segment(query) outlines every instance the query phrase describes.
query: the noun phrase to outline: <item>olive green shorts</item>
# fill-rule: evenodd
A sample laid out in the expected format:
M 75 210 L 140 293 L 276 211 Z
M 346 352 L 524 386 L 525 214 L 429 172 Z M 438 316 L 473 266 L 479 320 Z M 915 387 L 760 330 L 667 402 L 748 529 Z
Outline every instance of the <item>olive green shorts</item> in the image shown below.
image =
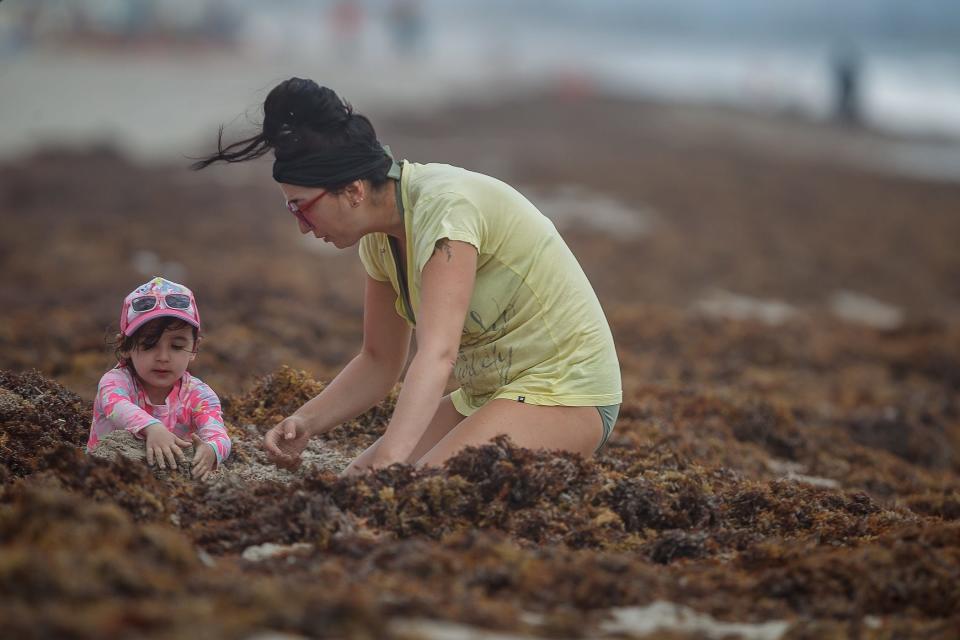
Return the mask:
M 599 406 L 596 407 L 601 416 L 603 429 L 603 435 L 600 443 L 596 448 L 595 453 L 600 451 L 606 443 L 614 428 L 620 409 L 621 404 L 613 404 L 615 405 Z

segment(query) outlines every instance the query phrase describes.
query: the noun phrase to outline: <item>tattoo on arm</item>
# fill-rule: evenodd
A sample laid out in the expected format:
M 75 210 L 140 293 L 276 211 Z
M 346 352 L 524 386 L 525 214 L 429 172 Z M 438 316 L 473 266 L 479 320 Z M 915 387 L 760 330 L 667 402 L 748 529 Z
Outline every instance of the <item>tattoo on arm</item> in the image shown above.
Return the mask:
M 446 257 L 448 263 L 452 258 L 452 248 L 448 239 L 444 238 L 440 238 L 435 244 L 435 252 L 439 251 L 443 251 Z

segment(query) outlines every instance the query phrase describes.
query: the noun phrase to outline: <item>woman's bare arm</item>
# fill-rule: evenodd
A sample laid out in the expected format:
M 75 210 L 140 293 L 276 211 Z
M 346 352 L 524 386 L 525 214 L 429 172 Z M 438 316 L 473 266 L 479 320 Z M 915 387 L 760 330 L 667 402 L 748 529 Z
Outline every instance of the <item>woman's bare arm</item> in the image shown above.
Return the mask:
M 394 305 L 396 295 L 389 283 L 378 281 L 368 276 L 365 289 L 363 345 L 360 351 L 321 393 L 304 404 L 293 414 L 274 426 L 264 437 L 267 451 L 282 462 L 294 463 L 310 437 L 321 434 L 361 414 L 383 399 L 398 380 L 408 355 L 411 331 L 406 321 L 397 314 Z
M 468 243 L 443 239 L 422 271 L 421 304 L 418 312 L 417 335 L 417 352 L 410 365 L 393 415 L 371 466 L 381 466 L 406 460 L 417 444 L 436 411 L 457 357 L 464 321 L 472 295 L 476 272 L 477 249 Z

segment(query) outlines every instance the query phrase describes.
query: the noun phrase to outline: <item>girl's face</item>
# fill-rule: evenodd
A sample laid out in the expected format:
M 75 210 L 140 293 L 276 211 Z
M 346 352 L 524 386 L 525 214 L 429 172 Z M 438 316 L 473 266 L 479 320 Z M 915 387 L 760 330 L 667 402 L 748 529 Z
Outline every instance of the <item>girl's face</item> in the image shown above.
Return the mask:
M 183 375 L 189 364 L 196 357 L 192 326 L 184 326 L 178 329 L 166 329 L 155 346 L 146 348 L 139 344 L 130 352 L 128 356 L 149 397 L 154 404 L 162 403 L 174 385 Z
M 349 203 L 350 196 L 348 192 L 338 194 L 318 188 L 310 188 L 293 185 L 281 184 L 281 189 L 287 202 L 287 207 L 296 218 L 302 234 L 312 233 L 315 237 L 342 249 L 357 243 L 362 236 L 363 207 L 357 208 L 351 207 Z

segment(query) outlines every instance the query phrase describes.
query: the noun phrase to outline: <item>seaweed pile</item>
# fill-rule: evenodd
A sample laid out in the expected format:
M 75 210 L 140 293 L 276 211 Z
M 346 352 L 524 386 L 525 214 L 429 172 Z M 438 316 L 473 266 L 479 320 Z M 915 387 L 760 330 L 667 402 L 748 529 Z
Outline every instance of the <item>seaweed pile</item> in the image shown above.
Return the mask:
M 405 637 L 399 622 L 426 618 L 542 636 L 596 637 L 612 610 L 666 601 L 714 616 L 718 621 L 789 621 L 788 638 L 867 632 L 864 620 L 872 621 L 877 638 L 906 633 L 945 638 L 955 629 L 960 591 L 960 485 L 954 472 L 938 475 L 914 468 L 923 490 L 898 499 L 857 485 L 855 475 L 820 484 L 749 464 L 767 446 L 782 448 L 802 426 L 764 405 L 740 407 L 694 393 L 647 392 L 631 404 L 607 451 L 595 459 L 515 448 L 505 437 L 458 455 L 441 469 L 419 469 L 398 465 L 355 478 L 339 478 L 336 466 L 306 463 L 297 471 L 276 470 L 273 478 L 253 479 L 239 468 L 266 462 L 257 446 L 265 415 L 285 411 L 322 386 L 304 373 L 284 368 L 265 378 L 250 391 L 226 402 L 238 454 L 212 482 L 197 483 L 182 475 L 159 480 L 141 461 L 89 457 L 79 448 L 86 435 L 87 416 L 77 395 L 38 374 L 2 372 L 3 444 L 0 472 L 6 478 L 0 499 L 0 543 L 4 551 L 0 612 L 16 637 L 91 637 L 115 631 L 164 637 L 200 633 L 220 638 L 267 629 L 323 637 Z M 311 448 L 358 451 L 383 431 L 389 400 Z M 714 439 L 716 449 L 740 450 L 747 465 L 714 460 L 699 438 Z M 889 454 L 864 448 L 850 456 L 882 461 Z M 651 425 L 661 420 L 676 427 L 652 436 Z M 729 420 L 729 434 L 718 435 L 718 426 Z
M 960 622 L 960 330 L 957 289 L 960 186 L 871 175 L 738 147 L 702 123 L 696 135 L 668 126 L 676 111 L 600 99 L 585 105 L 547 100 L 470 109 L 385 127 L 385 138 L 414 158 L 442 157 L 471 167 L 473 158 L 512 158 L 512 183 L 541 185 L 572 180 L 663 213 L 653 233 L 632 239 L 581 229 L 566 236 L 600 295 L 621 355 L 625 399 L 617 427 L 603 452 L 592 458 L 516 448 L 505 437 L 459 454 L 440 469 L 395 466 L 348 479 L 337 473 L 385 430 L 397 391 L 364 415 L 312 442 L 297 470 L 271 466 L 260 447 L 264 431 L 320 391 L 361 342 L 362 266 L 348 253 L 326 254 L 298 241 L 268 179 L 240 185 L 176 167 L 134 164 L 107 150 L 51 151 L 5 165 L 0 198 L 0 267 L 11 283 L 0 286 L 0 613 L 4 635 L 20 638 L 182 637 L 537 638 L 956 638 Z M 123 294 L 157 269 L 196 290 L 207 333 L 192 371 L 220 393 L 234 449 L 230 460 L 207 483 L 147 468 L 122 438 L 92 455 L 84 452 L 96 380 L 113 364 L 104 340 Z M 868 326 L 840 318 L 824 305 L 823 283 L 867 291 L 908 311 L 896 326 Z M 698 303 L 706 285 L 789 302 L 793 312 L 779 319 L 708 313 Z

